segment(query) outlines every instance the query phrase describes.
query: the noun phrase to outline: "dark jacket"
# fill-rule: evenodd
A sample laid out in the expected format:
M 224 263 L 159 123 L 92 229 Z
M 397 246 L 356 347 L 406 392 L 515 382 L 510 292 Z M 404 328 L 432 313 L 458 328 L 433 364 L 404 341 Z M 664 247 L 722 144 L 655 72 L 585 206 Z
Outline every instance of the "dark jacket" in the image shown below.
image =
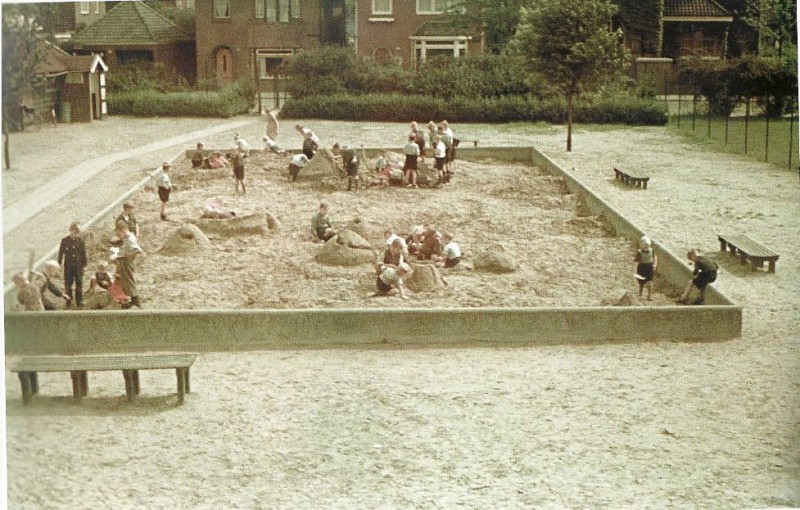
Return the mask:
M 61 241 L 57 260 L 62 267 L 83 268 L 87 266 L 87 260 L 85 244 L 83 239 L 70 236 L 66 236 Z

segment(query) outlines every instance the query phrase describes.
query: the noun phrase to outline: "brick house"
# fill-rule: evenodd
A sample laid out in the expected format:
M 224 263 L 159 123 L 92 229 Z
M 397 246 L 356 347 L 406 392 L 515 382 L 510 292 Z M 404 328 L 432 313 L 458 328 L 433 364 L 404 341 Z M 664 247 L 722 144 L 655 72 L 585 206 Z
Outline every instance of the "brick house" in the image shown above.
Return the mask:
M 70 39 L 75 32 L 80 30 L 101 18 L 107 12 L 107 4 L 102 1 L 83 1 L 79 2 L 61 2 L 49 4 L 50 12 L 40 22 L 46 32 L 53 33 L 55 41 L 65 41 Z
M 663 30 L 663 43 L 662 56 L 672 58 L 678 58 L 682 56 L 695 55 L 725 58 L 727 51 L 728 31 L 733 20 L 733 16 L 723 7 L 714 0 L 664 0 L 664 13 L 662 18 Z
M 345 44 L 345 0 L 195 0 L 195 18 L 196 58 L 198 78 L 215 79 L 221 83 L 227 83 L 243 78 L 253 78 L 257 72 L 262 90 L 270 90 L 270 81 L 276 77 L 276 71 L 285 58 L 299 50 L 316 48 L 326 44 L 341 45 Z
M 408 68 L 435 56 L 451 56 L 456 58 L 471 55 L 481 54 L 483 50 L 481 37 L 464 28 L 459 28 L 452 23 L 443 21 L 442 15 L 448 8 L 461 2 L 457 0 L 356 0 L 356 54 L 380 61 L 397 60 Z
M 163 64 L 168 70 L 183 76 L 190 82 L 194 81 L 196 73 L 195 60 L 195 46 L 193 36 L 181 29 L 170 20 L 140 1 L 125 1 L 118 4 L 112 8 L 102 17 L 75 35 L 70 44 L 70 51 L 81 54 L 99 53 L 110 67 L 134 61 L 143 61 Z

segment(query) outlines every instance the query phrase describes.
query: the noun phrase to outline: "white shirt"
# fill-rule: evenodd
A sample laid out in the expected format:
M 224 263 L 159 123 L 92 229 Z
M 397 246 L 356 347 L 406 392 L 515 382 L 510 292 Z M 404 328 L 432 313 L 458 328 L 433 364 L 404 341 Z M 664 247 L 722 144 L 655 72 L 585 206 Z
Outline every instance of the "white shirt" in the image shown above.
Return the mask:
M 399 286 L 403 284 L 402 279 L 397 273 L 395 269 L 396 268 L 388 267 L 381 272 L 380 277 L 382 282 L 388 285 L 392 285 Z
M 240 139 L 235 140 L 236 147 L 240 150 L 244 151 L 248 151 L 250 150 L 250 146 L 248 142 L 242 138 L 238 138 Z
M 299 153 L 292 157 L 291 162 L 291 164 L 296 166 L 300 168 L 303 168 L 309 161 L 306 155 L 301 153 Z
M 171 182 L 170 178 L 168 174 L 162 170 L 156 177 L 158 182 L 158 187 L 167 189 L 171 189 Z
M 445 158 L 446 156 L 446 145 L 441 141 L 440 141 L 436 144 L 435 149 L 435 157 L 438 158 Z
M 386 244 L 387 242 L 387 246 L 391 246 L 394 241 L 399 239 L 401 243 L 403 251 L 407 249 L 406 241 L 400 236 L 396 234 L 391 234 L 387 239 Z
M 448 259 L 454 259 L 461 256 L 461 252 L 460 247 L 453 241 L 451 241 L 445 245 L 443 249 L 443 255 Z

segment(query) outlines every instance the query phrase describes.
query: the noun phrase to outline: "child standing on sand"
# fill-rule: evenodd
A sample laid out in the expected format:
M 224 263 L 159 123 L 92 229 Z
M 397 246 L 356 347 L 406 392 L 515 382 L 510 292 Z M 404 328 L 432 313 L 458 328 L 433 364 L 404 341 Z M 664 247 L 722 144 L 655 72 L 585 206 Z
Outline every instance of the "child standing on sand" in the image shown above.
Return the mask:
M 647 287 L 647 300 L 652 301 L 652 283 L 653 275 L 657 267 L 657 257 L 654 252 L 651 245 L 651 239 L 647 236 L 643 236 L 639 242 L 639 247 L 634 259 L 635 265 L 635 273 L 639 286 L 639 297 L 641 297 L 643 288 Z
M 236 151 L 228 155 L 228 158 L 232 165 L 234 179 L 235 189 L 234 191 L 235 195 L 239 195 L 239 189 L 241 186 L 241 194 L 246 195 L 245 183 L 244 185 L 245 169 L 244 158 L 246 157 L 246 153 L 241 151 Z

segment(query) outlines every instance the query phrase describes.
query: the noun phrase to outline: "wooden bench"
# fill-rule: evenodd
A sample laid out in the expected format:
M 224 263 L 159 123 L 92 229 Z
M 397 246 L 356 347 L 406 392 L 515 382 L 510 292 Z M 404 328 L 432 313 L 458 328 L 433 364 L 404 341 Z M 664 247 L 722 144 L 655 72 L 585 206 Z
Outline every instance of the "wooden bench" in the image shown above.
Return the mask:
M 139 370 L 162 369 L 175 369 L 177 377 L 178 404 L 184 401 L 184 394 L 190 392 L 189 369 L 196 358 L 196 354 L 164 354 L 150 355 L 130 354 L 125 355 L 48 356 L 34 356 L 24 357 L 11 361 L 9 365 L 12 372 L 17 372 L 21 383 L 23 401 L 26 405 L 30 403 L 32 396 L 38 393 L 38 372 L 69 372 L 72 378 L 73 396 L 78 401 L 89 393 L 87 371 L 99 371 L 122 370 L 127 397 L 129 401 L 139 394 Z
M 648 176 L 637 175 L 627 171 L 623 171 L 615 167 L 614 166 L 615 178 L 630 186 L 636 187 L 640 187 L 643 189 L 647 189 L 649 178 Z
M 768 262 L 768 272 L 775 272 L 775 266 L 779 255 L 753 240 L 744 235 L 728 235 L 719 234 L 718 238 L 720 242 L 720 251 L 725 251 L 730 250 L 731 254 L 739 255 L 742 265 L 746 264 L 749 259 L 752 271 L 763 268 L 764 262 Z

